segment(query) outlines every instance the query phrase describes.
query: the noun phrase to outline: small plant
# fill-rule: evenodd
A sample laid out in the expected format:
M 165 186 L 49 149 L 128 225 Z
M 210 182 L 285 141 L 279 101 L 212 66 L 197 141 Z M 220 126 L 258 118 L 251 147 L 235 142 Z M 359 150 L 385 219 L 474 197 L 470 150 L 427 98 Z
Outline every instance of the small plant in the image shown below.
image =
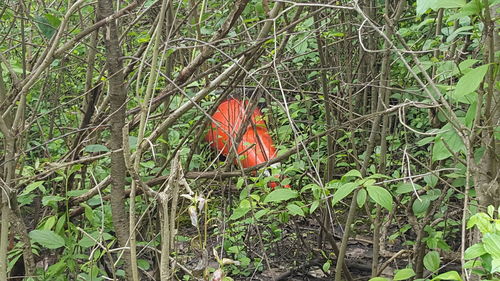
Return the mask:
M 465 268 L 471 269 L 473 274 L 479 275 L 484 280 L 500 280 L 500 206 L 498 209 L 495 216 L 495 211 L 494 207 L 490 205 L 487 210 L 487 213 L 482 212 L 474 215 L 469 219 L 467 226 L 469 229 L 476 226 L 482 235 L 481 241 L 469 247 L 465 252 L 465 259 L 468 260 L 465 264 Z

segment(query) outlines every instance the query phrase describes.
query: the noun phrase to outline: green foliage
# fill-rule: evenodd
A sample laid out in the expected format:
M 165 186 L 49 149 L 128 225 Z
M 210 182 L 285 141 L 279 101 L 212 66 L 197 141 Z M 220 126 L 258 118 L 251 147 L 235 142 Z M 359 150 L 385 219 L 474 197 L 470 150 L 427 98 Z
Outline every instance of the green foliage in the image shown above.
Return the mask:
M 272 20 L 271 31 L 262 41 L 256 39 L 269 19 L 273 1 L 250 1 L 227 35 L 213 43 L 233 4 L 220 1 L 181 1 L 174 4 L 174 29 L 161 35 L 158 77 L 153 88 L 154 100 L 148 106 L 144 135 L 148 137 L 167 118 L 176 118 L 158 139 L 147 139 L 151 147 L 138 153 L 137 107 L 144 103 L 145 82 L 152 73 L 151 64 L 157 1 L 149 0 L 119 19 L 122 57 L 126 74 L 125 88 L 129 147 L 112 153 L 139 154 L 137 175 L 146 184 L 171 173 L 169 161 L 179 152 L 184 173 L 191 173 L 187 180 L 197 195 L 182 195 L 174 225 L 178 233 L 176 243 L 183 244 L 171 257 L 182 261 L 213 246 L 218 252 L 206 259 L 215 259 L 219 267 L 206 270 L 226 281 L 256 274 L 270 261 L 272 267 L 286 267 L 274 256 L 277 249 L 315 240 L 294 229 L 307 224 L 313 235 L 320 231 L 313 219 L 327 214 L 343 225 L 352 201 L 358 209 L 352 231 L 372 237 L 378 221 L 388 234 L 385 245 L 391 250 L 420 248 L 423 260 L 398 259 L 399 268 L 392 280 L 423 279 L 414 262 L 429 271 L 428 280 L 462 280 L 459 272 L 440 272 L 448 251 L 460 251 L 461 219 L 455 211 L 463 208 L 466 190 L 471 215 L 467 228 L 481 231 L 481 241 L 465 250 L 466 268 L 484 280 L 498 280 L 500 265 L 500 238 L 498 216 L 490 207 L 487 213 L 479 213 L 475 171 L 489 175 L 492 171 L 470 168 L 488 158 L 488 136 L 500 140 L 500 131 L 493 122 L 495 105 L 498 81 L 488 81 L 498 76 L 498 60 L 488 63 L 485 3 L 496 4 L 500 1 L 430 0 L 408 1 L 397 21 L 386 21 L 381 1 L 374 1 L 370 16 L 376 25 L 395 24 L 383 30 L 395 46 L 388 48 L 385 40 L 370 27 L 361 13 L 325 6 L 317 10 L 305 5 L 296 19 L 297 7 L 283 2 L 285 10 Z M 53 263 L 34 272 L 39 280 L 104 280 L 112 277 L 106 267 L 116 258 L 117 237 L 112 221 L 109 184 L 83 200 L 79 200 L 110 175 L 111 151 L 110 126 L 117 114 L 109 111 L 109 74 L 106 70 L 105 34 L 101 28 L 94 48 L 92 36 L 78 37 L 95 23 L 97 9 L 93 2 L 83 3 L 74 14 L 65 17 L 68 4 L 31 2 L 27 11 L 12 1 L 4 1 L 0 24 L 2 118 L 9 128 L 11 119 L 23 119 L 13 132 L 16 137 L 13 186 L 20 211 L 31 221 L 34 211 L 43 214 L 29 234 L 36 259 L 46 258 L 48 251 L 56 257 Z M 279 155 L 296 146 L 298 151 L 282 161 L 279 168 L 267 168 L 272 175 L 283 175 L 282 184 L 293 188 L 268 188 L 275 176 L 262 176 L 262 170 L 226 180 L 192 177 L 197 173 L 226 171 L 229 165 L 203 142 L 204 121 L 223 92 L 237 95 L 231 86 L 263 86 L 260 103 Z M 154 198 L 139 194 L 135 199 L 139 245 L 138 266 L 144 273 L 155 270 L 160 231 L 156 224 L 159 206 Z M 184 83 L 171 82 L 185 74 L 185 67 L 201 54 L 209 56 Z M 233 63 L 244 61 L 239 71 L 213 89 L 212 85 Z M 23 257 L 20 241 L 8 252 L 9 270 Z M 194 107 L 175 117 L 169 114 L 192 103 L 201 90 L 211 92 Z M 321 268 L 327 275 L 332 271 L 333 255 L 324 250 Z M 78 42 L 52 57 L 46 56 L 50 47 L 57 51 L 77 37 Z M 64 19 L 66 24 L 57 46 L 51 45 Z M 387 49 L 390 72 L 380 75 Z M 95 104 L 91 104 L 92 89 L 99 84 L 101 88 Z M 294 262 L 318 254 L 297 252 Z M 3 131 L 0 154 L 5 157 L 7 148 Z M 119 277 L 125 274 L 119 262 L 114 273 Z M 326 64 L 320 59 L 319 42 L 323 45 Z M 164 191 L 166 185 L 150 185 L 156 191 Z M 40 71 L 42 75 L 31 82 L 30 75 Z M 132 184 L 127 167 L 126 190 Z M 27 90 L 23 100 L 18 99 L 20 89 Z M 45 69 L 37 69 L 45 58 L 48 62 Z M 87 105 L 96 111 L 87 117 Z M 374 277 L 372 281 L 386 281 L 390 278 Z M 174 84 L 175 91 L 163 92 Z M 188 274 L 178 279 L 193 280 Z M 387 102 L 380 96 L 387 90 Z M 117 11 L 128 3 L 120 2 Z
M 54 232 L 50 230 L 34 230 L 30 232 L 30 238 L 35 242 L 40 244 L 40 245 L 49 249 L 56 249 L 65 246 L 65 242 L 63 238 Z

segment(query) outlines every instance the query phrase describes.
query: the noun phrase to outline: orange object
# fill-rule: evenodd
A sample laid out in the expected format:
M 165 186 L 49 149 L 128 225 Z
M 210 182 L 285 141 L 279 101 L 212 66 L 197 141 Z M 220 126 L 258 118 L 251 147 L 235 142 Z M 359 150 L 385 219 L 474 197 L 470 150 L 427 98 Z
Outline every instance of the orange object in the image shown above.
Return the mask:
M 206 137 L 211 146 L 225 156 L 229 154 L 232 145 L 240 128 L 245 121 L 245 111 L 248 105 L 248 101 L 242 101 L 235 99 L 229 99 L 220 104 L 216 111 L 212 116 L 212 120 L 210 130 Z M 239 144 L 235 144 L 237 152 L 239 156 L 239 160 L 244 168 L 248 168 L 268 161 L 276 156 L 276 151 L 271 137 L 268 132 L 266 125 L 261 112 L 259 109 L 255 109 L 250 116 L 251 120 L 244 131 L 242 138 Z M 273 188 L 280 184 L 270 181 L 269 186 Z

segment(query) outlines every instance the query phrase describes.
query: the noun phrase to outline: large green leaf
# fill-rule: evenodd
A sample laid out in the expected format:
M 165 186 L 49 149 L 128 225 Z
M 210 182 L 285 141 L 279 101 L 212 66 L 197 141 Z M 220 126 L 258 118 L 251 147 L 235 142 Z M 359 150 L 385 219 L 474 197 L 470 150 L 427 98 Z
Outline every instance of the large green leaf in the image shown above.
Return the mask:
M 367 191 L 365 189 L 361 189 L 358 193 L 356 198 L 359 209 L 360 208 L 365 204 L 367 196 Z
M 251 204 L 249 200 L 245 199 L 242 199 L 240 203 L 238 207 L 238 208 L 235 209 L 229 219 L 231 220 L 235 220 L 240 218 L 246 215 L 251 209 Z
M 229 220 L 236 220 L 246 215 L 250 210 L 250 208 L 240 208 L 242 207 L 235 209 L 232 214 L 229 218 Z
M 393 206 L 393 199 L 391 194 L 385 189 L 381 187 L 377 186 L 368 186 L 367 188 L 368 194 L 375 202 L 390 211 L 392 210 Z
M 334 205 L 347 196 L 353 192 L 358 186 L 358 184 L 356 183 L 345 183 L 347 184 L 340 185 L 340 186 L 336 192 L 334 193 L 332 203 Z
M 113 239 L 113 236 L 106 232 L 102 233 L 98 231 L 94 231 L 94 232 L 88 234 L 88 236 L 86 233 L 78 243 L 81 247 L 88 248 L 94 246 L 98 242 L 100 242 Z
M 304 212 L 303 212 L 302 208 L 295 204 L 291 203 L 287 205 L 287 208 L 289 212 L 291 215 L 295 215 L 304 216 Z
M 436 251 L 431 251 L 425 255 L 423 261 L 425 268 L 432 272 L 436 272 L 439 269 L 440 265 L 440 256 L 438 252 Z
M 436 137 L 435 143 L 433 147 L 432 156 L 433 161 L 443 160 L 448 158 L 452 156 L 452 152 L 450 150 L 456 153 L 463 151 L 465 151 L 465 146 L 460 137 L 452 126 L 449 123 L 442 127 L 443 132 L 439 133 Z
M 435 11 L 441 8 L 458 8 L 462 7 L 466 4 L 466 0 L 417 0 L 417 9 L 416 11 L 418 15 L 420 15 L 424 13 L 429 9 L 435 10 Z
M 26 195 L 30 193 L 34 190 L 38 188 L 39 188 L 43 191 L 46 189 L 43 186 L 43 185 L 45 181 L 35 181 L 37 182 L 33 182 L 26 186 L 26 187 L 20 195 Z
M 394 281 L 401 280 L 405 280 L 410 278 L 416 275 L 413 269 L 409 268 L 405 268 L 405 269 L 398 270 L 394 276 Z
M 389 281 L 389 280 L 388 278 L 380 277 L 375 277 L 368 280 L 371 281 Z
M 500 272 L 500 258 L 496 258 L 492 260 L 491 264 L 491 268 L 490 272 L 493 273 L 495 273 Z
M 421 195 L 419 200 L 418 198 L 413 202 L 412 209 L 414 214 L 416 215 L 424 213 L 428 208 L 430 205 L 430 200 L 428 196 L 423 195 L 422 197 Z
M 397 185 L 396 193 L 398 194 L 402 194 L 412 192 L 416 192 L 414 191 L 419 190 L 423 187 L 417 184 L 408 182 L 409 183 L 401 183 Z
M 42 33 L 47 39 L 51 39 L 52 37 L 55 33 L 60 24 L 60 20 L 55 16 L 50 14 L 46 14 L 42 16 L 36 16 L 35 19 L 37 22 L 38 27 Z
M 500 259 L 500 234 L 494 233 L 486 233 L 483 238 L 482 240 L 484 248 L 484 250 L 490 254 L 495 259 Z
M 362 178 L 362 177 L 361 173 L 357 170 L 350 170 L 350 171 L 346 173 L 346 174 L 342 176 L 342 178 L 353 177 L 355 177 Z
M 462 77 L 461 77 L 456 86 L 454 92 L 450 95 L 454 100 L 465 103 L 470 104 L 476 100 L 470 94 L 476 91 L 480 84 L 483 80 L 487 72 L 489 65 L 483 65 L 468 72 Z
M 458 273 L 459 272 L 454 271 L 450 271 L 441 274 L 433 278 L 431 281 L 446 280 L 451 280 L 462 281 L 462 279 Z
M 490 219 L 488 215 L 485 213 L 477 213 L 470 217 L 467 223 L 467 228 L 472 228 L 473 226 L 477 226 L 480 232 L 484 234 L 492 232 L 493 230 L 492 224 L 490 223 Z
M 464 256 L 465 259 L 474 259 L 483 255 L 484 254 L 486 254 L 486 252 L 482 243 L 478 243 L 471 246 L 465 251 Z
M 56 249 L 65 246 L 65 242 L 63 238 L 61 236 L 50 230 L 34 230 L 29 233 L 30 238 L 35 242 L 40 244 L 42 246 L 49 249 Z
M 105 146 L 100 144 L 93 144 L 86 146 L 84 149 L 85 152 L 96 153 L 103 152 L 107 152 L 111 151 Z
M 267 195 L 264 201 L 265 203 L 272 202 L 279 202 L 295 198 L 298 196 L 298 192 L 291 189 L 285 188 L 281 189 L 278 189 L 273 191 Z

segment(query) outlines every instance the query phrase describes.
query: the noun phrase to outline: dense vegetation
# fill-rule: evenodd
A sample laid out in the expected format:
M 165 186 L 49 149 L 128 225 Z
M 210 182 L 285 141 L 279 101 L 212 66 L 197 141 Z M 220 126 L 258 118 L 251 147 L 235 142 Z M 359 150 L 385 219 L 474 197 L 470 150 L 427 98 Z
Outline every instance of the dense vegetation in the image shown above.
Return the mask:
M 48 1 L 4 0 L 0 2 L 0 190 L 1 197 L 0 280 L 107 280 L 369 280 L 500 280 L 500 165 L 499 0 L 410 0 L 296 1 L 240 0 L 234 1 L 104 0 Z M 255 167 L 242 169 L 234 152 L 223 158 L 204 141 L 211 115 L 221 102 L 231 97 L 248 100 L 249 107 L 260 107 L 279 153 L 276 159 Z M 292 188 L 269 188 L 267 183 L 282 174 L 281 183 Z

